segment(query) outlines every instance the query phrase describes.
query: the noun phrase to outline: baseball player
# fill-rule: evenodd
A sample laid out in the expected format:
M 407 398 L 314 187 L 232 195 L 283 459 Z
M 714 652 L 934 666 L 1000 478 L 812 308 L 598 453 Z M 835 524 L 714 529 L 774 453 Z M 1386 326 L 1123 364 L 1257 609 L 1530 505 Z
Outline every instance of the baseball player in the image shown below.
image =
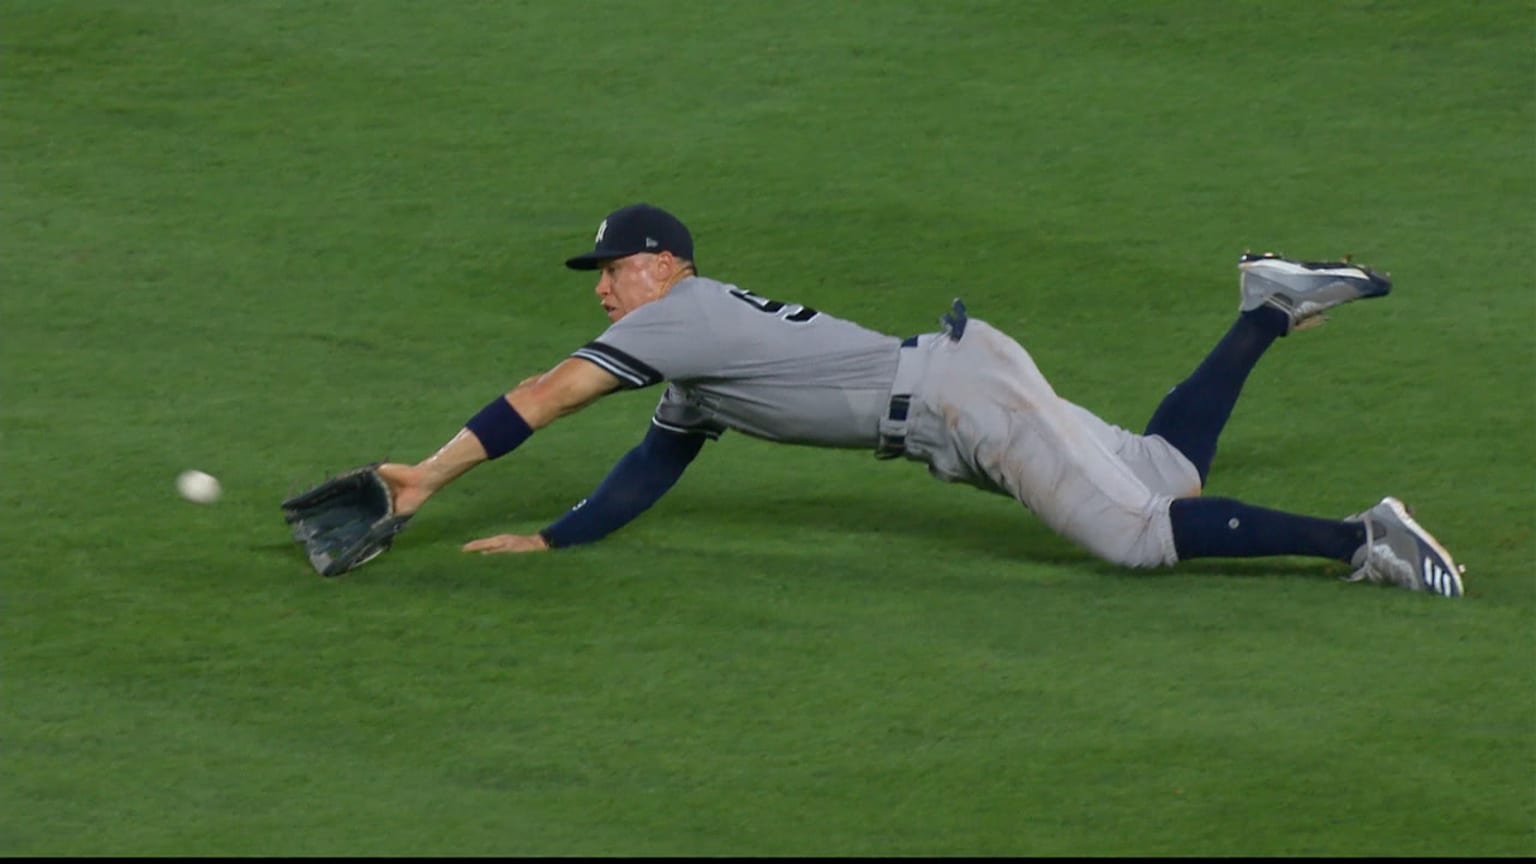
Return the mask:
M 535 535 L 503 534 L 469 542 L 465 552 L 537 552 L 596 542 L 635 519 L 671 488 L 707 443 L 730 430 L 775 442 L 871 450 L 878 458 L 922 462 L 935 477 L 1014 497 L 1061 535 L 1103 560 L 1133 568 L 1158 567 L 1196 558 L 1298 555 L 1335 559 L 1352 565 L 1351 581 L 1369 581 L 1450 597 L 1462 595 L 1462 567 L 1392 496 L 1346 519 L 1323 519 L 1274 511 L 1229 499 L 1200 497 L 1222 431 L 1250 371 L 1274 340 L 1322 321 L 1324 310 L 1358 299 L 1385 296 L 1392 286 L 1384 276 L 1348 263 L 1306 263 L 1269 255 L 1244 255 L 1239 262 L 1241 297 L 1238 319 L 1194 372 L 1165 396 L 1142 435 L 1112 425 L 1056 394 L 1023 346 L 954 303 L 939 331 L 899 339 L 805 306 L 773 299 L 698 274 L 690 232 L 677 218 L 653 205 L 637 204 L 614 211 L 599 225 L 592 250 L 565 262 L 571 269 L 597 271 L 596 294 L 611 326 L 556 366 L 492 400 L 437 452 L 419 463 L 370 465 L 284 503 L 290 521 L 322 574 L 342 573 L 387 549 L 394 534 L 431 496 L 475 466 L 514 450 L 535 432 L 617 390 L 663 387 L 647 433 L 614 467 L 593 493 Z

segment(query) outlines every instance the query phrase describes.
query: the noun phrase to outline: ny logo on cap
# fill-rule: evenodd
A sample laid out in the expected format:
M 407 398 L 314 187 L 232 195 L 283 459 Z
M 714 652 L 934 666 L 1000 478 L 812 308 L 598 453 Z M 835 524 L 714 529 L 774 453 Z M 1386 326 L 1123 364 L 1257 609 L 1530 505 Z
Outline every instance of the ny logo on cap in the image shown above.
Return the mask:
M 655 248 L 660 244 L 654 239 L 646 236 L 645 240 L 645 244 L 646 248 Z
M 594 243 L 597 244 L 602 242 L 607 225 L 607 220 L 605 219 L 600 224 L 595 236 Z

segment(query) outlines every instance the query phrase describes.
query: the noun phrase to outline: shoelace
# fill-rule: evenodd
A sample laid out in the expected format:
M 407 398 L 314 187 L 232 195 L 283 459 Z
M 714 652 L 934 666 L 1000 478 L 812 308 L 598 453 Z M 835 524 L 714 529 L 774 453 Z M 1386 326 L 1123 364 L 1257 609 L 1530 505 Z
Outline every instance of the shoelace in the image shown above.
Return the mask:
M 1397 585 L 1418 591 L 1420 587 L 1414 576 L 1412 563 L 1402 561 L 1388 545 L 1382 543 L 1382 551 L 1378 554 L 1375 541 L 1377 533 L 1368 511 L 1357 515 L 1366 527 L 1367 536 L 1362 548 L 1365 558 L 1360 566 L 1345 579 L 1349 582 L 1368 581 L 1372 583 Z M 1391 568 L 1392 563 L 1399 566 Z
M 1345 581 L 1352 582 L 1369 581 L 1377 583 L 1381 582 L 1385 577 L 1372 567 L 1373 551 L 1373 544 L 1376 532 L 1367 512 L 1354 515 L 1365 525 L 1367 535 L 1364 543 L 1361 548 L 1364 555 L 1361 565 L 1349 575 L 1345 577 Z

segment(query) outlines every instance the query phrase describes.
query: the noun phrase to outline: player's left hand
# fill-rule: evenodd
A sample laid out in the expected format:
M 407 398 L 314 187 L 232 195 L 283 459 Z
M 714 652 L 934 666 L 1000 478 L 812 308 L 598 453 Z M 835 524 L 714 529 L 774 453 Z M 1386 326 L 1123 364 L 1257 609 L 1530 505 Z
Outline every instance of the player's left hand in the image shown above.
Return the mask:
M 462 547 L 463 552 L 479 552 L 483 554 L 547 551 L 550 547 L 541 535 L 520 535 L 502 534 L 469 542 Z

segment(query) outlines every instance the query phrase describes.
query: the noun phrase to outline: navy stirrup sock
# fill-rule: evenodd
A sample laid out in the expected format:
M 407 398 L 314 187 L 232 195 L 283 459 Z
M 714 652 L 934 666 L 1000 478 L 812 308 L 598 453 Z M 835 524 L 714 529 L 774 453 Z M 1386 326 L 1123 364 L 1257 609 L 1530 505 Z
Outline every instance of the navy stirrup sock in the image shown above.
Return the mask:
M 1266 305 L 1242 313 L 1226 334 L 1190 376 L 1171 390 L 1155 411 L 1144 434 L 1161 436 L 1186 456 L 1198 470 L 1202 485 L 1206 481 L 1216 450 L 1217 440 L 1231 413 L 1247 377 L 1267 348 L 1289 329 L 1289 315 L 1280 309 Z
M 1214 557 L 1249 557 L 1299 555 L 1336 559 L 1348 563 L 1366 540 L 1366 529 L 1363 522 L 1323 519 L 1264 509 L 1226 498 L 1186 498 L 1173 501 L 1169 509 L 1178 560 Z

